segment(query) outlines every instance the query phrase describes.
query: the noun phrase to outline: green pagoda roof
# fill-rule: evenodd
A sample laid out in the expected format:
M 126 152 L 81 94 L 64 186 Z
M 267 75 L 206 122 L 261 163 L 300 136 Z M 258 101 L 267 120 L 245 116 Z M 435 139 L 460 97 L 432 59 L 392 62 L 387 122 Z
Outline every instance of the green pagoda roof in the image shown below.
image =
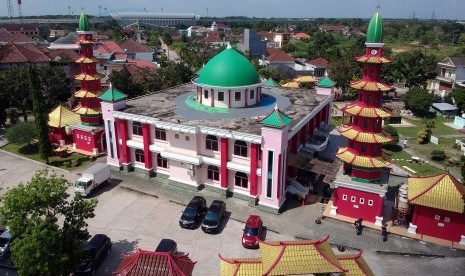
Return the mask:
M 260 121 L 260 123 L 266 126 L 277 128 L 282 128 L 288 125 L 292 122 L 292 119 L 279 110 L 277 105 L 276 105 L 272 113 L 271 113 L 266 117 Z
M 98 97 L 100 100 L 108 102 L 114 102 L 118 101 L 123 100 L 126 98 L 126 95 L 117 90 L 113 88 L 111 82 L 110 85 L 109 89 L 105 91 L 102 95 Z
M 381 16 L 379 12 L 376 12 L 373 16 L 368 26 L 366 42 L 371 43 L 380 43 L 382 42 L 383 34 L 383 27 L 382 20 Z
M 332 80 L 327 76 L 326 76 L 316 84 L 316 86 L 321 87 L 334 87 L 336 84 L 336 82 Z
M 83 13 L 82 12 L 79 21 L 79 31 L 90 31 L 90 24 L 87 15 Z
M 279 83 L 278 83 L 272 79 L 271 78 L 269 79 L 263 84 L 264 86 L 273 87 L 280 87 Z
M 260 83 L 259 75 L 254 67 L 249 60 L 230 46 L 227 47 L 227 48 L 212 58 L 199 72 L 199 77 L 196 83 L 214 86 L 227 87 L 247 86 Z

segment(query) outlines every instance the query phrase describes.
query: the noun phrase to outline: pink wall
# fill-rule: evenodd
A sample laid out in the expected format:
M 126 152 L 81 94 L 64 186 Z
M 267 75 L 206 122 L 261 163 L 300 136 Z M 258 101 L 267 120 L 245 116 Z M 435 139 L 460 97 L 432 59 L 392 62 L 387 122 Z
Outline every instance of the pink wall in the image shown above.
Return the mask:
M 362 218 L 365 220 L 372 222 L 376 222 L 376 216 L 382 216 L 382 210 L 384 202 L 384 198 L 379 196 L 378 194 L 371 193 L 350 189 L 343 187 L 337 187 L 334 191 L 333 195 L 337 202 L 337 212 L 338 214 L 354 218 L 355 219 Z M 373 200 L 373 206 L 369 206 L 369 200 Z M 364 204 L 360 203 L 361 197 L 364 201 Z M 355 197 L 355 202 L 352 202 L 352 197 Z M 347 197 L 344 201 L 344 196 L 345 194 Z
M 447 240 L 456 242 L 460 242 L 461 238 L 461 235 L 465 235 L 465 214 L 463 214 L 427 207 L 415 205 L 414 208 L 414 219 L 413 224 L 417 225 L 417 233 Z M 439 216 L 436 220 L 435 216 Z

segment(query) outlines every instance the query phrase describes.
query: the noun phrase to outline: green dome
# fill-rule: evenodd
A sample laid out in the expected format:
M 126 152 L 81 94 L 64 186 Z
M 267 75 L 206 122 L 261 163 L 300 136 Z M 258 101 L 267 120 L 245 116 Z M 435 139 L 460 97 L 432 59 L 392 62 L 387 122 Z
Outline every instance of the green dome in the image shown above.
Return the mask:
M 255 68 L 248 59 L 229 46 L 229 47 L 215 56 L 199 71 L 199 77 L 197 81 L 200 84 L 214 86 L 227 87 L 246 86 L 256 84 L 260 82 L 259 76 Z
M 381 16 L 379 12 L 376 12 L 373 16 L 368 26 L 367 34 L 367 38 L 366 42 L 371 43 L 380 43 L 382 42 L 383 34 L 383 27 L 382 20 Z
M 90 26 L 88 18 L 86 14 L 82 13 L 79 20 L 79 31 L 90 31 Z

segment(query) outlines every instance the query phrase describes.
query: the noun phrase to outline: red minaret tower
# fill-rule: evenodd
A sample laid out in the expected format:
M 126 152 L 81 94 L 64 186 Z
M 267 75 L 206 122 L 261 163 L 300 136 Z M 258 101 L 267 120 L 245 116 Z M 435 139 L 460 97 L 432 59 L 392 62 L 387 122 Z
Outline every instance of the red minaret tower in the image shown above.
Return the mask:
M 73 111 L 80 116 L 81 124 L 72 126 L 73 132 L 73 148 L 79 151 L 90 153 L 96 155 L 100 152 L 104 151 L 103 142 L 103 137 L 104 129 L 102 126 L 101 106 L 98 98 L 102 93 L 100 81 L 101 77 L 96 70 L 96 60 L 93 56 L 93 33 L 90 29 L 88 17 L 84 13 L 80 15 L 78 35 L 79 39 L 77 43 L 81 46 L 81 57 L 74 62 L 80 64 L 81 73 L 75 76 L 75 79 L 80 81 L 80 90 L 73 95 L 79 99 L 79 103 Z
M 392 60 L 384 57 L 382 52 L 383 48 L 382 37 L 383 28 L 380 14 L 377 12 L 370 21 L 367 34 L 366 48 L 365 55 L 356 58 L 357 61 L 364 63 L 363 74 L 363 78 L 350 83 L 350 87 L 358 90 L 358 97 L 356 101 L 342 108 L 343 114 L 343 123 L 341 134 L 348 138 L 348 146 L 339 149 L 337 155 L 344 163 L 344 171 L 351 176 L 354 181 L 371 183 L 380 181 L 382 170 L 391 163 L 382 155 L 382 144 L 393 140 L 382 131 L 382 119 L 391 115 L 389 111 L 382 107 L 381 102 L 383 92 L 393 90 L 392 86 L 380 82 L 381 66 L 384 63 L 392 62 Z M 350 115 L 346 126 L 344 120 L 346 115 Z

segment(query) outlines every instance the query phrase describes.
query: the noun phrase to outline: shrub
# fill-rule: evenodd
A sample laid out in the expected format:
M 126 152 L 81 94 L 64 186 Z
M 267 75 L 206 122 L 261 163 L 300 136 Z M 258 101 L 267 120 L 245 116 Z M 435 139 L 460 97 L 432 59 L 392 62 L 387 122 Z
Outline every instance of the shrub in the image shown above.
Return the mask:
M 79 158 L 78 160 L 77 158 L 72 160 L 71 161 L 71 165 L 75 167 L 79 166 L 80 164 Z
M 392 142 L 386 143 L 389 144 L 397 144 L 399 141 L 399 137 L 397 129 L 393 127 L 390 125 L 385 125 L 383 128 L 383 130 L 389 134 L 394 140 Z
M 442 150 L 433 150 L 431 153 L 431 159 L 437 161 L 443 161 L 446 157 L 445 152 Z
M 62 163 L 64 164 L 63 165 L 69 168 L 70 166 L 71 168 L 71 162 L 67 161 Z

